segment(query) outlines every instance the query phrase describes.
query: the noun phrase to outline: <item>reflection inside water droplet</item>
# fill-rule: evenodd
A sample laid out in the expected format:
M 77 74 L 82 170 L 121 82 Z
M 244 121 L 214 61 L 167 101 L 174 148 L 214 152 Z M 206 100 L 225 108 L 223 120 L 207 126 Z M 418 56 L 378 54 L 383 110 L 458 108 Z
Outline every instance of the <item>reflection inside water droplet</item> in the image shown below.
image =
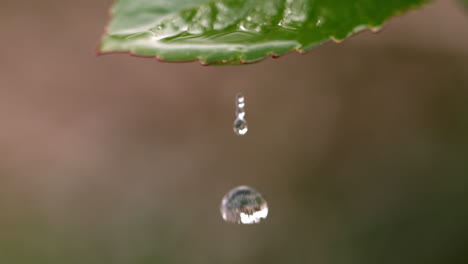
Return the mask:
M 268 206 L 266 201 L 259 192 L 252 188 L 247 186 L 239 186 L 228 192 L 224 197 L 221 204 L 221 212 L 223 219 L 227 222 L 242 224 L 255 224 L 266 218 L 268 214 Z
M 233 128 L 234 132 L 238 135 L 241 136 L 245 135 L 248 131 L 248 125 L 246 120 L 245 119 L 245 108 L 244 110 L 245 104 L 245 99 L 241 92 L 236 95 L 236 120 L 234 121 Z
M 240 136 L 241 136 L 245 135 L 248 131 L 248 125 L 246 120 L 242 119 L 236 119 L 234 122 L 233 128 L 235 133 Z

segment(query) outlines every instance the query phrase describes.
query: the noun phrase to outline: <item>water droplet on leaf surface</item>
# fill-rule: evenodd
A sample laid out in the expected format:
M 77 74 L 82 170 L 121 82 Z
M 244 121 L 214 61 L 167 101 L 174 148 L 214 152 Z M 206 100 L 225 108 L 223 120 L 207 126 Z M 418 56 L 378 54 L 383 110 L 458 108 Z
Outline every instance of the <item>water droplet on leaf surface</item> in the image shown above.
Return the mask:
M 223 198 L 221 205 L 221 212 L 223 219 L 227 222 L 242 224 L 255 224 L 266 218 L 268 214 L 268 206 L 266 201 L 260 193 L 251 187 L 245 186 L 239 186 L 228 192 Z

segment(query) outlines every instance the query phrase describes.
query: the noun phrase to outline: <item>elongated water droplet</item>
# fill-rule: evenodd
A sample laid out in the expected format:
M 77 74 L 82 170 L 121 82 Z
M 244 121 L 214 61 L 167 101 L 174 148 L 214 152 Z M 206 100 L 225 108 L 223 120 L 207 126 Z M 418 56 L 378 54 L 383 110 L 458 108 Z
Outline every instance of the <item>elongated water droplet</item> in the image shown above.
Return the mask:
M 242 93 L 238 93 L 237 95 L 236 93 L 236 120 L 234 121 L 233 128 L 234 132 L 238 135 L 241 136 L 245 135 L 248 131 L 248 125 L 246 120 L 245 119 L 245 99 Z
M 247 186 L 239 186 L 228 192 L 224 197 L 221 204 L 221 212 L 223 219 L 227 222 L 242 224 L 255 224 L 266 218 L 268 214 L 268 206 L 266 201 L 259 192 L 252 188 Z

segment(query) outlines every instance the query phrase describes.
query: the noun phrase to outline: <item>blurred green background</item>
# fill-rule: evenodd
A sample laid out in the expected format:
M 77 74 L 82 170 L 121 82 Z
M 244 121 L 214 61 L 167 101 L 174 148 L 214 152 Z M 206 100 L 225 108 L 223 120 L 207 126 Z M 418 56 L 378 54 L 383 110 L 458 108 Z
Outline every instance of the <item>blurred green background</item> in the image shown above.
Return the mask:
M 303 56 L 293 53 L 276 60 L 269 59 L 259 64 L 246 66 L 204 67 L 197 64 L 173 64 L 121 55 L 94 57 L 93 50 L 108 19 L 107 11 L 112 1 L 3 1 L 0 10 L 0 121 L 0 264 L 42 263 L 61 264 L 240 263 L 395 264 L 468 263 L 468 17 L 459 2 L 443 0 L 391 20 L 380 34 L 363 33 L 340 44 L 328 43 Z M 270 206 L 270 216 L 264 223 L 253 226 L 241 226 L 224 223 L 218 210 L 223 194 L 237 185 L 251 185 L 263 193 Z M 231 128 L 234 117 L 234 94 L 239 91 L 245 93 L 250 131 L 246 137 L 236 137 Z

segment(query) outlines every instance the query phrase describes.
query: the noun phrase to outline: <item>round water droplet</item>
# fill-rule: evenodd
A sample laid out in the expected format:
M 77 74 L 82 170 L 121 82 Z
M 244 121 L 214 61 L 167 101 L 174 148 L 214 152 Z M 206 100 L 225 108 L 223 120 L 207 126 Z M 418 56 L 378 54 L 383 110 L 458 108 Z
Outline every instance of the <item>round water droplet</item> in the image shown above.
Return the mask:
M 242 224 L 255 224 L 266 218 L 268 214 L 268 206 L 266 201 L 259 192 L 252 188 L 247 186 L 239 186 L 228 192 L 224 197 L 221 204 L 221 212 L 223 219 L 227 222 Z
M 240 136 L 246 135 L 248 131 L 248 125 L 246 120 L 237 118 L 239 119 L 234 120 L 233 129 L 236 134 Z

